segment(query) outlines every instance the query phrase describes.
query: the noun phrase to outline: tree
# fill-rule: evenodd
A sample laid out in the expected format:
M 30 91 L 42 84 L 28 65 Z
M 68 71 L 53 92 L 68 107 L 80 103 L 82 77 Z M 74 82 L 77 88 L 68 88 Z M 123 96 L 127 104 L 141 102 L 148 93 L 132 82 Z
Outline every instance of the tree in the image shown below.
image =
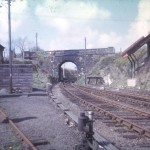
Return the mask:
M 24 51 L 27 50 L 27 39 L 25 36 L 24 38 L 20 38 L 16 40 L 16 47 L 21 53 L 21 57 L 24 58 L 23 54 L 24 56 Z
M 30 47 L 29 50 L 31 52 L 35 52 L 44 51 L 42 48 L 38 47 L 39 48 L 35 47 Z

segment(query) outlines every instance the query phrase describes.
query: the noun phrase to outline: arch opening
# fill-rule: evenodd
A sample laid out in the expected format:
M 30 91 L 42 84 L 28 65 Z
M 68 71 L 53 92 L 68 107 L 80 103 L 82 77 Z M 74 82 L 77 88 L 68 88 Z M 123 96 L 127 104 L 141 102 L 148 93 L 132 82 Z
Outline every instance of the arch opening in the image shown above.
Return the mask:
M 75 63 L 68 61 L 64 61 L 66 62 L 62 62 L 59 66 L 59 82 L 73 82 L 77 81 L 78 76 L 78 72 L 77 65 Z

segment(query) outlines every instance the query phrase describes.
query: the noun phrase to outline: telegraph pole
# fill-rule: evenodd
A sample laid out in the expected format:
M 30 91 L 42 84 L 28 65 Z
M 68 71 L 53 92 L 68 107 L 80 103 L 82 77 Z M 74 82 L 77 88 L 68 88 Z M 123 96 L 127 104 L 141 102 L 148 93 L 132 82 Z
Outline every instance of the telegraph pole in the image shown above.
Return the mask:
M 85 51 L 86 49 L 86 36 L 85 38 Z
M 9 63 L 10 77 L 10 86 L 9 84 L 10 88 L 9 86 L 10 90 L 10 93 L 12 93 L 12 57 L 11 44 L 11 13 L 10 6 L 11 0 L 8 0 L 8 30 L 9 44 Z
M 36 33 L 36 51 L 38 51 L 38 33 Z
M 85 54 L 84 52 L 85 57 L 84 60 L 85 58 L 84 62 L 84 66 L 85 70 L 84 68 L 85 72 L 85 86 L 86 84 L 86 36 L 85 38 Z

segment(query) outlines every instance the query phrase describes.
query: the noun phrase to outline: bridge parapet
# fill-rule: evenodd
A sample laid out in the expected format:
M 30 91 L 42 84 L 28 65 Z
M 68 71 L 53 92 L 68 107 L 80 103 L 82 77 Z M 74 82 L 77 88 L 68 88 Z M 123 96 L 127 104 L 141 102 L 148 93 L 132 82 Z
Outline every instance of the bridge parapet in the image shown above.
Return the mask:
M 71 56 L 82 56 L 86 54 L 87 55 L 101 55 L 110 54 L 114 54 L 115 52 L 115 48 L 113 47 L 110 47 L 106 48 L 102 48 L 88 49 L 84 50 L 86 49 L 80 49 L 66 50 L 62 50 L 46 51 L 40 51 L 40 53 L 44 53 L 52 56 L 59 57 L 68 56 L 66 55 Z M 29 59 L 33 60 L 37 58 L 36 52 L 25 51 L 24 53 L 24 57 L 25 59 Z

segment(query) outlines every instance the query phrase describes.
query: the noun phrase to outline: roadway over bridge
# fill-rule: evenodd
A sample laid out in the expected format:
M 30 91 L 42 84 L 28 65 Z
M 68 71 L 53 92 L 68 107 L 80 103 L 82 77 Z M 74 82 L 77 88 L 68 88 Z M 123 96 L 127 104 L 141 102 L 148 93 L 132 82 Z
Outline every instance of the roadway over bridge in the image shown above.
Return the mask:
M 107 47 L 109 48 L 104 48 L 86 49 L 80 49 L 68 50 L 64 50 L 46 51 L 39 51 L 42 53 L 46 53 L 44 54 L 49 55 L 52 63 L 50 65 L 50 69 L 51 75 L 60 80 L 61 74 L 61 66 L 66 62 L 70 62 L 74 63 L 77 67 L 78 71 L 78 73 L 85 72 L 85 70 L 89 70 L 102 56 L 111 54 L 115 54 L 115 48 L 113 47 Z M 36 52 L 25 51 L 24 54 L 24 58 L 26 59 L 35 60 L 37 57 Z

